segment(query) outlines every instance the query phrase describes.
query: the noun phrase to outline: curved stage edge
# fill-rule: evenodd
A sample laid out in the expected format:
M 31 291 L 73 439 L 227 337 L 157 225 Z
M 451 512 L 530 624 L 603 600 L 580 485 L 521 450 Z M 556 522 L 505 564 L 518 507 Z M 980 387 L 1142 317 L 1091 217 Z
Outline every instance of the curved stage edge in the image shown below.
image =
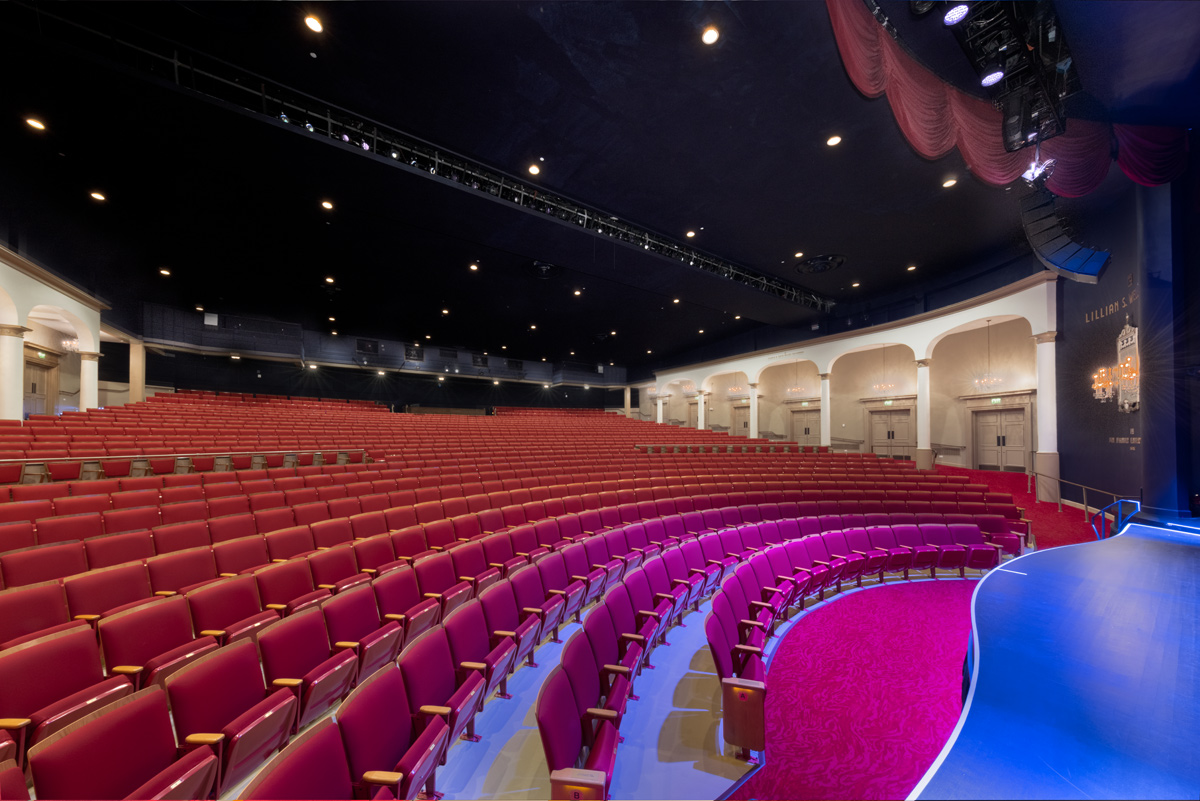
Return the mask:
M 981 581 L 972 598 L 973 675 L 963 713 L 947 744 L 908 799 L 1143 798 L 1200 798 L 1200 535 L 1132 523 L 1118 537 L 1032 553 L 993 570 Z

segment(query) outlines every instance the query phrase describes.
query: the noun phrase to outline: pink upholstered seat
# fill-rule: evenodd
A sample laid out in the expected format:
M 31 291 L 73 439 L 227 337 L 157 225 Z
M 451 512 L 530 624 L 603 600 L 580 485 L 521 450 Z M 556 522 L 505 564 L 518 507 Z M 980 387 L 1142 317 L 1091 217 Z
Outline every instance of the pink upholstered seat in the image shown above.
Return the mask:
M 512 639 L 516 646 L 514 665 L 524 659 L 528 666 L 535 667 L 534 652 L 540 640 L 541 630 L 541 620 L 537 615 L 522 611 L 518 604 L 511 583 L 504 581 L 491 586 L 478 596 L 482 607 L 492 643 L 497 644 L 505 637 Z
M 263 629 L 258 636 L 263 672 L 271 686 L 289 688 L 299 700 L 296 729 L 301 729 L 339 703 L 350 692 L 357 674 L 358 659 L 353 651 L 332 648 L 321 610 L 310 608 L 290 616 Z
M 424 598 L 421 593 L 415 572 L 410 568 L 401 568 L 381 575 L 371 582 L 380 614 L 383 619 L 397 622 L 403 630 L 401 648 L 441 621 L 441 606 L 436 600 Z
M 316 586 L 308 561 L 304 559 L 292 559 L 258 568 L 253 574 L 264 609 L 273 610 L 283 617 L 318 605 L 332 594 L 328 588 L 320 588 Z
M 330 641 L 334 649 L 344 648 L 354 652 L 358 660 L 358 676 L 360 680 L 370 675 L 395 659 L 403 643 L 404 630 L 398 621 L 385 620 L 381 618 L 373 589 L 366 585 L 345 591 L 326 601 L 321 607 Z
M 258 773 L 241 794 L 241 798 L 260 800 L 302 799 L 347 801 L 359 797 L 351 775 L 346 749 L 338 725 L 331 719 L 324 719 L 294 739 Z M 394 799 L 391 788 L 384 786 L 370 790 L 372 799 Z M 403 777 L 396 776 L 397 782 Z
M 563 667 L 555 669 L 543 684 L 536 705 L 536 716 L 539 732 L 551 777 L 551 797 L 570 797 L 571 790 L 566 788 L 590 787 L 589 797 L 607 798 L 613 775 L 618 738 L 616 726 L 606 720 L 601 720 L 596 728 L 592 746 L 583 762 L 585 772 L 574 769 L 581 759 L 583 744 L 581 723 L 570 681 Z
M 195 637 L 188 604 L 185 598 L 177 596 L 114 614 L 98 621 L 97 630 L 108 675 L 128 675 L 138 689 L 163 682 L 166 678 L 195 659 L 215 650 L 218 646 L 216 639 L 210 636 Z
M 492 640 L 481 603 L 477 599 L 469 602 L 444 619 L 443 626 L 455 665 L 461 675 L 472 670 L 482 676 L 485 686 L 480 700 L 481 704 L 495 692 L 499 698 L 509 698 L 507 691 L 507 677 L 515 666 L 517 654 L 516 643 L 512 638 L 505 636 Z
M 451 742 L 461 736 L 469 740 L 477 740 L 474 731 L 474 716 L 480 707 L 485 691 L 485 683 L 481 674 L 473 670 L 461 674 L 456 668 L 444 628 L 435 627 L 410 643 L 398 660 L 410 705 L 418 719 L 423 731 L 433 718 L 440 718 L 447 724 Z

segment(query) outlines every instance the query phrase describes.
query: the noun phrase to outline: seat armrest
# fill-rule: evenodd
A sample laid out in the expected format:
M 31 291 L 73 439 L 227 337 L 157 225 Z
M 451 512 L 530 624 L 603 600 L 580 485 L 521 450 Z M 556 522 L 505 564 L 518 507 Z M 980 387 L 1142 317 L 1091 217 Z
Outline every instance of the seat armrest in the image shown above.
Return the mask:
M 436 600 L 440 601 L 444 600 L 444 595 L 441 593 L 426 592 L 428 593 L 423 593 L 424 598 Z
M 519 556 L 528 560 L 530 557 L 530 552 L 514 552 L 515 556 Z
M 536 615 L 540 618 L 544 618 L 546 614 L 544 610 L 538 607 L 524 607 L 522 610 L 524 613 Z
M 139 674 L 144 670 L 144 666 L 119 665 L 117 666 L 113 666 L 109 671 L 111 675 L 135 676 Z
M 696 575 L 705 576 L 707 575 L 705 571 L 699 568 L 691 568 L 689 571 L 689 575 Z
M 25 718 L 0 718 L 0 729 L 12 731 L 23 729 L 31 724 L 31 719 Z
M 618 674 L 624 676 L 629 676 L 631 672 L 630 668 L 621 665 L 605 664 L 602 669 L 603 672 Z
M 658 612 L 654 611 L 646 610 L 637 610 L 637 614 L 659 621 L 661 620 L 661 616 Z
M 690 586 L 690 582 L 681 578 L 677 578 L 672 580 L 672 586 Z
M 194 733 L 186 736 L 185 740 L 185 744 L 195 746 L 199 746 L 203 745 L 214 746 L 220 744 L 225 738 L 225 734 L 221 733 Z
M 336 584 L 318 584 L 317 587 L 319 589 L 326 589 L 332 591 L 336 589 Z
M 734 645 L 734 650 L 737 651 L 760 655 L 762 654 L 762 649 L 758 647 L 741 644 Z
M 574 581 L 578 581 L 586 584 L 589 580 L 588 577 L 579 575 L 571 575 L 570 578 Z
M 286 610 L 287 606 L 286 604 L 273 603 L 269 604 L 265 604 L 264 609 L 278 611 L 282 612 Z
M 385 620 L 403 623 L 407 621 L 407 615 L 403 614 L 392 613 L 388 613 L 383 616 Z
M 489 567 L 502 571 L 504 570 L 504 563 L 488 563 Z
M 99 619 L 102 616 L 98 614 L 81 614 L 77 615 L 74 615 L 72 619 L 92 623 Z
M 203 630 L 199 632 L 199 636 L 211 636 L 217 639 L 220 639 L 226 636 L 227 632 L 226 630 Z
M 497 630 L 492 632 L 493 638 L 502 639 L 506 637 L 515 640 L 517 639 L 517 635 L 515 631 Z
M 777 587 L 762 587 L 763 592 L 775 594 L 780 594 L 784 592 Z
M 750 601 L 749 604 L 750 606 L 762 609 L 772 609 L 773 607 L 769 604 L 759 601 Z
M 171 597 L 177 595 L 176 591 L 164 590 L 162 591 L 157 591 L 153 594 L 158 597 Z M 232 573 L 228 575 L 233 575 Z
M 472 670 L 484 673 L 487 671 L 487 664 L 483 662 L 469 661 L 460 662 L 460 667 L 465 670 Z
M 373 568 L 360 568 L 359 572 L 361 572 L 373 576 L 377 575 L 379 569 Z
M 706 560 L 706 564 L 718 567 L 722 567 L 724 563 L 719 560 L 710 559 Z
M 566 590 L 556 589 L 551 589 L 547 591 L 551 594 L 559 596 L 565 596 L 568 594 Z
M 457 577 L 459 581 L 462 582 L 474 583 L 475 579 L 474 576 L 461 575 Z
M 432 717 L 437 716 L 448 717 L 453 710 L 448 706 L 430 705 L 423 705 L 418 710 L 419 714 Z
M 855 549 L 852 549 L 851 552 L 852 553 L 864 556 L 865 557 L 870 555 L 867 552 Z
M 765 628 L 765 624 L 758 621 L 752 620 L 744 619 L 739 621 L 740 624 L 748 627 L 757 628 Z
M 404 773 L 398 772 L 371 770 L 363 773 L 362 778 L 363 783 L 378 786 L 396 787 L 404 779 Z
M 728 686 L 738 688 L 753 690 L 765 691 L 766 687 L 765 682 L 734 678 L 726 678 L 721 680 L 722 686 Z
M 334 643 L 334 647 L 340 649 L 347 649 L 357 651 L 360 646 L 360 642 L 348 641 L 338 641 Z
M 288 560 L 280 558 L 276 558 L 271 560 L 272 563 L 283 563 L 287 561 L 289 561 Z
M 822 560 L 812 559 L 813 563 L 823 566 L 827 568 L 831 567 L 831 563 Z
M 272 681 L 272 686 L 282 688 L 294 689 L 300 687 L 303 683 L 303 679 L 291 678 L 277 678 Z
M 618 717 L 618 712 L 614 710 L 599 708 L 588 708 L 585 713 L 586 716 L 591 718 L 611 721 L 615 723 Z
M 661 600 L 668 600 L 674 602 L 675 596 L 669 593 L 660 593 L 655 594 L 654 598 Z

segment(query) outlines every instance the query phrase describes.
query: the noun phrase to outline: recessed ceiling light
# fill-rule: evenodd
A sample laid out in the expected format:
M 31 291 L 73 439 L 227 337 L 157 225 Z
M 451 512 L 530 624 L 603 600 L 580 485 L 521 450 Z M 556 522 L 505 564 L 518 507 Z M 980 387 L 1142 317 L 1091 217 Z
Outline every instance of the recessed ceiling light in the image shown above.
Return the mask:
M 826 144 L 829 146 L 836 146 L 843 140 L 839 135 L 835 135 L 828 138 Z
M 425 339 L 430 340 L 431 340 L 431 335 L 425 335 Z
M 506 350 L 507 348 L 507 346 L 506 345 L 502 345 L 501 348 L 502 350 Z
M 794 258 L 802 258 L 804 254 L 802 253 L 804 252 L 797 252 L 794 254 Z
M 705 333 L 704 332 L 704 329 L 699 329 L 698 333 L 701 334 Z
M 196 305 L 195 308 L 198 311 L 202 312 L 204 311 L 204 307 L 200 305 Z
M 447 315 L 450 313 L 449 309 L 443 308 L 441 311 L 442 315 Z
M 312 15 L 306 16 L 304 21 L 307 27 L 311 30 L 318 33 L 323 31 L 323 26 L 319 19 Z
M 240 355 L 235 354 L 231 354 L 230 358 L 233 360 L 240 360 Z
M 574 356 L 575 354 L 575 352 L 574 351 L 570 351 L 569 354 L 570 355 Z
M 610 366 L 615 366 L 615 363 L 614 362 L 610 362 Z
M 616 330 L 612 330 L 611 332 L 610 330 L 610 336 L 614 336 L 618 333 L 617 332 Z
M 500 382 L 498 380 L 494 380 L 493 383 L 495 385 L 499 385 Z
M 440 376 L 437 379 L 439 382 L 444 381 L 444 377 Z
M 649 349 L 645 352 L 648 354 L 651 354 L 652 352 L 653 351 Z
M 171 274 L 170 270 L 167 268 L 161 268 L 159 271 L 160 274 L 164 276 L 170 276 Z
M 543 384 L 543 388 L 549 389 L 549 384 Z
M 334 278 L 330 276 L 325 278 L 325 282 L 329 284 L 333 284 L 334 282 Z
M 472 271 L 476 271 L 479 269 L 478 264 L 474 263 L 469 264 L 469 269 Z
M 332 202 L 326 200 L 321 202 L 321 207 L 327 210 L 332 210 L 333 206 Z
M 335 321 L 335 317 L 331 316 L 327 318 L 330 322 L 334 322 Z
M 689 231 L 685 233 L 688 238 L 696 237 L 694 236 L 696 235 L 694 231 Z
M 907 267 L 907 271 L 913 271 L 917 270 L 916 265 L 910 265 Z
M 734 318 L 735 320 L 739 320 L 741 319 L 741 315 L 735 315 Z
M 94 191 L 89 194 L 92 198 L 98 201 L 105 201 L 106 199 L 105 195 L 98 191 Z
M 34 118 L 28 118 L 24 121 L 31 127 L 38 130 L 45 130 L 45 124 L 38 120 Z
M 947 178 L 942 184 L 943 188 L 949 188 L 957 184 L 957 180 L 954 178 Z
M 532 175 L 538 175 L 540 172 L 540 167 L 536 164 L 531 164 L 528 169 L 529 173 Z
M 541 360 L 543 362 L 547 361 L 548 360 L 544 357 L 542 357 Z
M 332 330 L 331 333 L 332 336 L 337 336 L 338 334 L 339 333 L 335 330 Z
M 579 290 L 574 290 L 574 293 L 572 293 L 576 296 L 580 296 L 581 295 L 581 291 Z
M 583 389 L 588 390 L 590 390 L 590 386 L 589 385 L 585 385 L 584 384 Z
M 316 370 L 317 368 L 318 367 L 314 364 L 310 364 L 309 366 L 308 364 L 308 369 L 312 370 Z
M 531 330 L 536 330 L 537 327 L 536 324 L 531 324 L 530 327 Z
M 712 45 L 720 38 L 719 30 L 714 26 L 707 26 L 702 33 L 702 42 L 707 45 Z
M 676 298 L 671 301 L 675 304 L 678 304 L 680 301 L 680 299 Z
M 861 285 L 860 284 L 859 282 L 855 282 L 851 284 L 852 289 L 853 288 L 857 288 Z

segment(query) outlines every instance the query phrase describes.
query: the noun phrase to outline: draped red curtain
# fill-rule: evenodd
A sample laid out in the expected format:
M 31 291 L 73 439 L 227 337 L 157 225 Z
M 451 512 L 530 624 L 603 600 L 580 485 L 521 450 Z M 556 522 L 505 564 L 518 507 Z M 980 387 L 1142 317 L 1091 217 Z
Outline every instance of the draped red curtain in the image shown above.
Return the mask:
M 957 146 L 971 172 L 991 184 L 1004 185 L 1016 180 L 1028 167 L 1034 151 L 1006 152 L 1001 134 L 1002 114 L 985 100 L 970 96 L 947 84 L 909 56 L 873 17 L 861 0 L 826 0 L 836 42 L 848 75 L 859 91 L 870 98 L 886 94 L 896 121 L 910 145 L 923 156 L 934 160 Z M 1070 118 L 1065 133 L 1042 143 L 1043 158 L 1057 160 L 1046 186 L 1058 196 L 1077 197 L 1092 191 L 1102 182 L 1114 158 L 1129 178 L 1146 186 L 1167 183 L 1183 173 L 1187 155 L 1187 132 L 1181 128 L 1123 125 Z

